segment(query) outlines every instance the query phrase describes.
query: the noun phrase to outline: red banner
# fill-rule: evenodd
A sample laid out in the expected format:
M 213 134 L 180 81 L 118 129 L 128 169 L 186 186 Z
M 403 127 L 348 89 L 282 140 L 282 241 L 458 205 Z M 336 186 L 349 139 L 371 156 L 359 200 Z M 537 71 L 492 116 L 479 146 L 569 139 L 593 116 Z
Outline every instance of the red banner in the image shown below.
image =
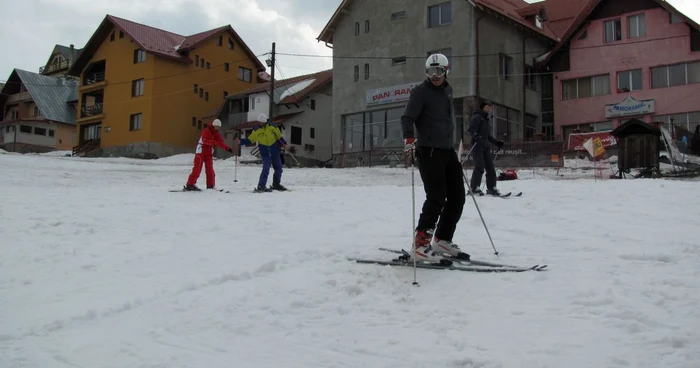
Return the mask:
M 570 134 L 568 138 L 567 149 L 577 151 L 587 151 L 583 145 L 587 140 L 592 139 L 599 138 L 604 148 L 612 147 L 617 145 L 616 139 L 611 135 L 609 130 L 604 132 L 576 133 Z

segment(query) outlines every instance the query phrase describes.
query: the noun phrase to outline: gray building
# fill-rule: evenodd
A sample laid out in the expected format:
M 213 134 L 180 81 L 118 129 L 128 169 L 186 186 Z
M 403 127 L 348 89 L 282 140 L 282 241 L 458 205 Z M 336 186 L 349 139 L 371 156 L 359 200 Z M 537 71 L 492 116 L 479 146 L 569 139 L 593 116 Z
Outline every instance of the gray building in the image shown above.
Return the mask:
M 528 4 L 521 0 L 510 1 L 500 0 L 411 0 L 344 0 L 317 39 L 333 49 L 333 125 L 336 132 L 333 137 L 334 155 L 402 147 L 400 120 L 412 86 L 423 81 L 425 59 L 432 53 L 441 52 L 449 58 L 451 71 L 447 80 L 453 85 L 457 118 L 455 146 L 466 133 L 466 123 L 480 97 L 494 102 L 494 136 L 509 142 L 538 139 L 552 122 L 551 80 L 544 80 L 533 68 L 534 58 L 551 50 L 558 41 L 547 25 L 544 9 L 540 4 Z

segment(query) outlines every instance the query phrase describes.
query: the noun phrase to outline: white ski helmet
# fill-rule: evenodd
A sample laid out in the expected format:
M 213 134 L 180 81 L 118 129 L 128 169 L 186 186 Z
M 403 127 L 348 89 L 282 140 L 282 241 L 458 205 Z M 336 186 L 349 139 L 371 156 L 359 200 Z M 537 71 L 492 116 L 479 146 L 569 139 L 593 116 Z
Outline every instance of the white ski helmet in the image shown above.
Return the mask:
M 212 123 L 212 126 L 217 127 L 221 127 L 222 125 L 221 121 L 219 119 L 215 119 Z
M 268 118 L 267 120 L 267 115 L 263 113 L 261 113 L 258 118 L 258 121 L 263 122 L 267 122 Z
M 449 61 L 446 56 L 440 53 L 436 53 L 430 55 L 426 60 L 425 65 L 426 75 L 429 77 L 433 75 L 441 76 L 449 74 Z

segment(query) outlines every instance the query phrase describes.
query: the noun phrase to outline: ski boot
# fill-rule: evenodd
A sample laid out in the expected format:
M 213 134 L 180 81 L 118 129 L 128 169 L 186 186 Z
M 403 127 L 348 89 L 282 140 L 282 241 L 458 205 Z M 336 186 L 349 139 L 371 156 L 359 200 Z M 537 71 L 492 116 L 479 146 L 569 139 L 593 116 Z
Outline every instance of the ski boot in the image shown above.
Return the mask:
M 257 186 L 254 190 L 254 192 L 259 193 L 270 192 L 273 190 L 270 188 L 268 188 L 264 186 Z
M 470 255 L 464 252 L 462 252 L 458 245 L 452 242 L 453 241 L 444 240 L 434 237 L 433 241 L 432 246 L 435 251 L 447 254 L 452 257 L 457 259 L 466 261 L 470 260 Z
M 500 191 L 497 188 L 487 189 L 487 195 L 496 196 L 501 196 L 501 195 Z
M 413 258 L 415 255 L 415 262 L 423 262 L 431 264 L 449 265 L 453 264 L 450 260 L 446 259 L 438 252 L 434 250 L 430 243 L 432 236 L 428 232 L 417 229 L 413 246 L 411 250 L 411 258 L 408 259 L 409 262 L 413 262 Z
M 483 191 L 480 188 L 476 187 L 478 188 L 473 188 L 471 189 L 471 193 L 475 196 L 482 196 L 484 195 Z
M 278 182 L 273 182 L 273 183 L 270 189 L 272 190 L 281 191 L 287 191 L 287 188 L 283 186 Z
M 183 191 L 200 191 L 202 190 L 195 185 L 186 185 L 184 186 L 183 187 Z

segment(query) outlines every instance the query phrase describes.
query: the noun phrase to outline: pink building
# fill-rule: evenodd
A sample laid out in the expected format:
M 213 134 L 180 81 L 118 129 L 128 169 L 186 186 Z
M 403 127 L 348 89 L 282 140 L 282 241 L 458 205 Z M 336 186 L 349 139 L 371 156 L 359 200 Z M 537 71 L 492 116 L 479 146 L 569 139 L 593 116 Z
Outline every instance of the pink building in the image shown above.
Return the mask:
M 648 122 L 671 122 L 692 131 L 700 124 L 700 25 L 679 12 L 665 1 L 647 0 L 547 0 L 542 3 L 547 10 L 549 26 L 560 34 L 561 41 L 555 49 L 538 59 L 553 73 L 554 134 L 566 140 L 570 133 L 603 131 L 610 130 L 632 118 Z

